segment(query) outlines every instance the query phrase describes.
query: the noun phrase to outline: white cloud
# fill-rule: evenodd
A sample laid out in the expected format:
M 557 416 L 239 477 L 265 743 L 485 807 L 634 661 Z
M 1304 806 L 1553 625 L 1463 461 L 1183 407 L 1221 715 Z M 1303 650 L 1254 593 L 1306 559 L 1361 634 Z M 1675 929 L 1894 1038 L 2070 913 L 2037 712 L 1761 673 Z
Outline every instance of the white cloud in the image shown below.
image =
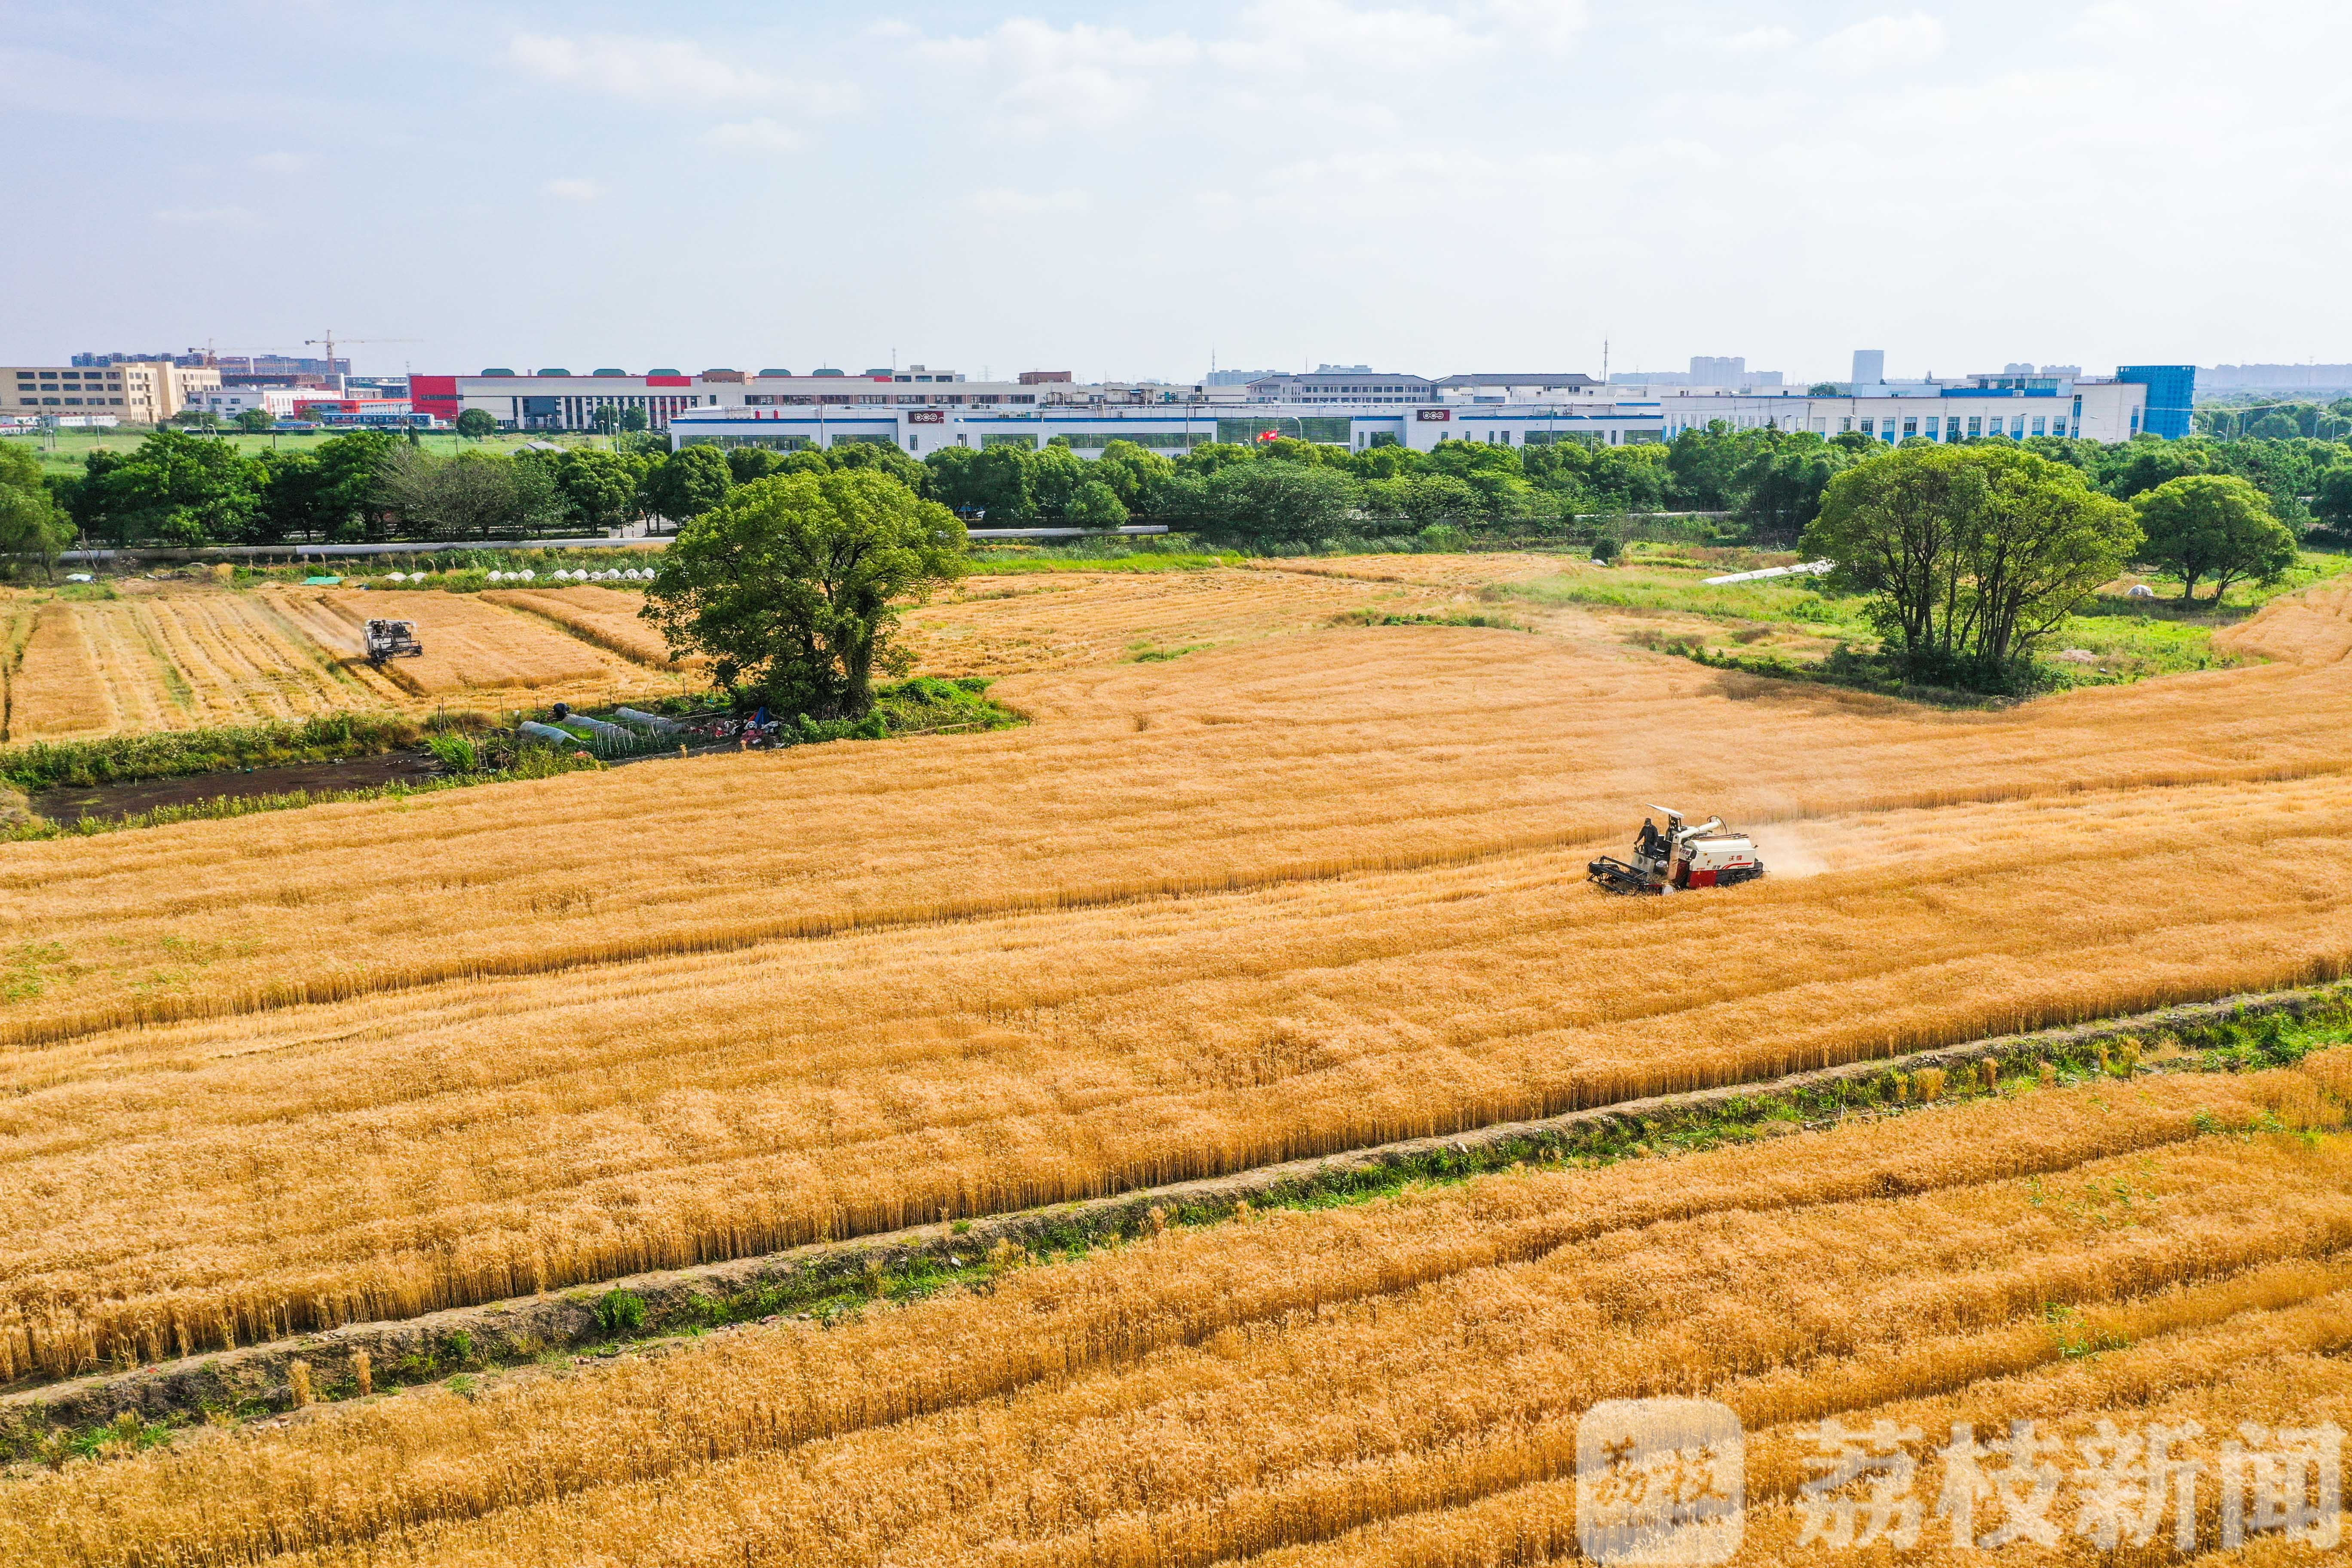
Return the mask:
M 1091 203 L 1087 192 L 1068 188 L 1049 193 L 1031 193 L 1007 187 L 992 187 L 971 193 L 962 203 L 968 209 L 992 216 L 1014 216 L 1085 210 Z
M 1775 26 L 1757 27 L 1712 41 L 1714 47 L 1729 52 L 1739 53 L 1760 52 L 1786 48 L 1796 42 L 1795 35 L 1788 28 Z
M 2139 6 L 2121 0 L 2108 0 L 2089 7 L 2069 30 L 2070 38 L 2095 41 L 2110 41 L 2149 37 L 2155 30 L 2153 22 Z
M 1064 122 L 1098 123 L 1128 117 L 1151 100 L 1161 79 L 1190 67 L 1201 57 L 1198 46 L 1181 33 L 1143 37 L 1125 29 L 1078 24 L 1061 29 L 1029 18 L 1013 18 L 982 36 L 916 40 L 917 54 L 936 63 L 972 74 L 995 89 L 992 100 L 1002 125 L 1021 133 L 1037 133 Z
M 1918 13 L 1907 17 L 1878 16 L 1861 22 L 1823 38 L 1816 47 L 1819 56 L 1832 69 L 1852 75 L 1864 75 L 1892 67 L 1917 63 L 1932 58 L 1943 49 L 1945 39 L 1943 26 L 1932 16 Z
M 583 178 L 559 178 L 547 182 L 542 188 L 546 194 L 562 200 L 580 202 L 593 201 L 604 195 L 604 187 L 593 181 Z
M 766 153 L 792 151 L 803 145 L 803 139 L 799 132 L 767 117 L 760 117 L 746 121 L 723 124 L 714 127 L 704 134 L 703 142 L 715 147 L 745 152 Z
M 597 35 L 576 38 L 520 33 L 509 40 L 509 59 L 528 72 L 551 81 L 585 87 L 636 100 L 656 100 L 682 97 L 744 99 L 775 94 L 781 84 L 764 73 L 732 64 L 696 43 L 684 40 Z
M 245 208 L 235 205 L 206 208 L 175 207 L 158 210 L 152 215 L 156 222 L 181 226 L 236 226 L 253 223 L 256 215 Z
M 1491 48 L 1494 39 L 1471 29 L 1455 17 L 1433 11 L 1390 9 L 1360 10 L 1336 0 L 1261 0 L 1244 15 L 1244 36 L 1213 44 L 1208 52 L 1214 62 L 1229 68 L 1273 73 L 1328 76 L 1335 68 L 1416 72 Z M 1557 13 L 1561 7 L 1520 0 L 1519 10 Z
M 257 171 L 271 174 L 288 174 L 303 173 L 318 166 L 320 161 L 315 155 L 281 151 L 257 154 L 247 160 L 248 165 Z
M 1499 28 L 1504 44 L 1528 43 L 1552 50 L 1565 47 L 1583 32 L 1590 18 L 1584 0 L 1489 0 L 1485 8 Z

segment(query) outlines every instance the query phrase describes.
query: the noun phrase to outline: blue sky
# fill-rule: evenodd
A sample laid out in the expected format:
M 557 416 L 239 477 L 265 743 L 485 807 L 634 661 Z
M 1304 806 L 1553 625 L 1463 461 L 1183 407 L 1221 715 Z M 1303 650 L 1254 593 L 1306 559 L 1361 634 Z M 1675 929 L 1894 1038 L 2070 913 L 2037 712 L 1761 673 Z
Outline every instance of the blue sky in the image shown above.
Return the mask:
M 1409 371 L 1585 368 L 1679 368 L 1692 353 L 1731 353 L 1796 376 L 1843 375 L 1852 347 L 1885 347 L 1890 374 L 1957 373 L 2004 363 L 2352 359 L 2344 258 L 2352 231 L 2352 6 L 2300 0 L 1969 0 L 1965 4 L 1522 0 L 1045 5 L 129 4 L 0 3 L 0 160 L 16 239 L 0 249 L 1 362 L 50 361 L 79 349 L 290 346 L 320 334 L 423 340 L 356 348 L 362 370 L 929 365 L 1192 379 L 1205 368 L 1359 362 Z

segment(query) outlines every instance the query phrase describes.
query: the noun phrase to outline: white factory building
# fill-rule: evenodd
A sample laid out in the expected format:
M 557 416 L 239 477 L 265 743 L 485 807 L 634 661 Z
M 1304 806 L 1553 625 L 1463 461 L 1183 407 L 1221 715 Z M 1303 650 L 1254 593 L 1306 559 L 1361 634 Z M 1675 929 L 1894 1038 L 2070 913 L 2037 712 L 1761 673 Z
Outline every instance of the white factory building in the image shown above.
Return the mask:
M 1780 428 L 1832 436 L 1853 431 L 1890 444 L 1915 437 L 1945 442 L 2004 435 L 2020 440 L 2034 436 L 2065 436 L 2113 443 L 2128 440 L 2146 428 L 2149 386 L 2143 382 L 2075 376 L 1981 374 L 1949 382 L 1895 385 L 1877 384 L 1861 395 L 1815 396 L 1800 392 L 1734 393 L 1704 389 L 1651 389 L 1662 415 L 1665 438 L 1720 420 L 1734 428 Z
M 699 444 L 793 450 L 864 441 L 887 443 L 919 458 L 947 447 L 985 447 L 1012 444 L 1034 449 L 1063 440 L 1080 457 L 1097 457 L 1109 442 L 1120 439 L 1173 456 L 1210 442 L 1246 443 L 1272 434 L 1362 450 L 1391 444 L 1425 451 L 1448 439 L 1525 447 L 1566 439 L 1616 446 L 1661 439 L 1662 421 L 1656 404 L 1575 399 L 1554 405 L 1482 403 L 1349 407 L 1325 403 L 1272 404 L 1188 397 L 1084 404 L 1074 400 L 1028 406 L 709 406 L 680 412 L 668 424 L 674 447 Z

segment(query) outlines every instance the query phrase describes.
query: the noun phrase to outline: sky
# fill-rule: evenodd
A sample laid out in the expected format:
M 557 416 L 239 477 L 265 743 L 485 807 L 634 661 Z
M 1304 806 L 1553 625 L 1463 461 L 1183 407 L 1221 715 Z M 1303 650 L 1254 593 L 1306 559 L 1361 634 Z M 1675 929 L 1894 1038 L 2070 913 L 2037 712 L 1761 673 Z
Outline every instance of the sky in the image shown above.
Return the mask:
M 2352 362 L 2352 7 L 2338 0 L 1200 0 L 1192 5 L 435 4 L 208 0 L 204 5 L 0 1 L 0 182 L 14 238 L 0 248 L 0 363 L 54 363 L 79 350 L 295 350 L 331 328 L 363 372 L 904 366 L 1194 381 L 1205 371 L 1358 363 L 1410 372 L 1683 369 L 1692 354 L 1731 354 L 1799 380 L 1844 377 L 1854 347 L 1884 348 L 1889 375 L 1958 374 L 2008 363 Z

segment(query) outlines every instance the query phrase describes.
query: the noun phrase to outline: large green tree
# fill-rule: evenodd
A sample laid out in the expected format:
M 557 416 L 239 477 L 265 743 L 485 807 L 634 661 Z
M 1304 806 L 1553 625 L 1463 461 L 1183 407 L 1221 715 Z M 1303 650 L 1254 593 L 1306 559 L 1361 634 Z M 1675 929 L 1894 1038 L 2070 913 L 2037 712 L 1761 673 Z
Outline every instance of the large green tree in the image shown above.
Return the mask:
M 966 531 L 952 513 L 883 471 L 868 469 L 782 474 L 741 487 L 687 525 L 661 557 L 643 613 L 678 655 L 709 655 L 715 679 L 740 703 L 757 699 L 778 711 L 824 719 L 861 716 L 871 708 L 874 674 L 903 672 L 910 659 L 894 642 L 901 607 L 960 575 L 969 563 Z
M 266 474 L 259 463 L 240 454 L 230 442 L 159 428 L 130 454 L 92 453 L 77 492 L 79 516 L 90 530 L 121 544 L 145 542 L 191 547 L 246 542 L 254 535 Z
M 46 572 L 53 570 L 57 555 L 74 539 L 74 527 L 59 510 L 36 456 L 14 443 L 0 443 L 0 552 L 39 559 Z
M 566 522 L 565 505 L 555 485 L 555 465 L 469 451 L 444 459 L 404 446 L 394 450 L 384 468 L 383 491 L 387 504 L 415 536 L 444 541 L 521 538 L 553 531 Z
M 646 474 L 642 486 L 641 504 L 647 513 L 684 524 L 719 504 L 735 484 L 726 452 L 714 445 L 699 444 L 683 447 L 668 455 Z
M 1832 585 L 1874 595 L 1875 616 L 1893 649 L 1912 677 L 1992 689 L 2013 688 L 2034 646 L 2127 561 L 2141 541 L 2132 509 L 2090 489 L 2076 470 L 2005 444 L 1953 447 L 1923 444 L 1874 456 L 1831 479 L 1820 515 L 1803 534 L 1802 549 L 1836 563 Z
M 1335 467 L 1268 459 L 1223 466 L 1199 484 L 1196 530 L 1202 532 L 1268 548 L 1310 548 L 1348 528 L 1360 496 L 1357 482 Z
M 1736 515 L 1761 539 L 1784 542 L 1794 539 L 1817 516 L 1829 482 L 1856 460 L 1854 454 L 1809 432 L 1756 447 L 1736 475 Z
M 565 452 L 555 465 L 553 481 L 574 526 L 599 531 L 626 525 L 637 516 L 642 461 L 623 454 L 578 447 Z
M 2133 503 L 2146 539 L 2138 559 L 2182 578 L 2182 605 L 2193 604 L 2199 582 L 2213 582 L 2212 603 L 2218 605 L 2231 584 L 2242 580 L 2275 584 L 2297 560 L 2295 535 L 2277 520 L 2264 493 L 2245 479 L 2228 475 L 2200 474 L 2177 478 L 2138 496 Z
M 2338 533 L 2352 532 L 2352 460 L 2347 460 L 2326 468 L 2317 477 L 2313 511 L 2323 524 Z

